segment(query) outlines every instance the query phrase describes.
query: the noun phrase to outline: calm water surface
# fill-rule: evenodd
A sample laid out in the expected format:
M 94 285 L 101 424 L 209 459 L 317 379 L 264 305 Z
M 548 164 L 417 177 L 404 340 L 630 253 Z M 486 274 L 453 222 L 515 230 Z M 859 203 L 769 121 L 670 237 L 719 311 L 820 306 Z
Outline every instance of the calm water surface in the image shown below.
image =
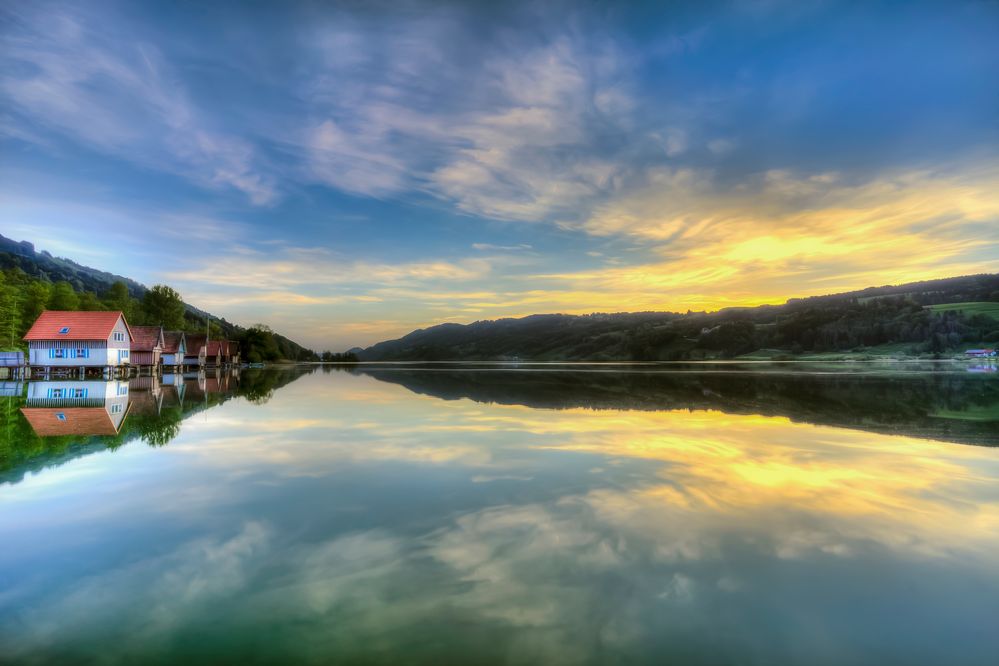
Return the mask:
M 999 664 L 999 375 L 989 365 L 804 367 L 792 366 L 435 366 L 363 366 L 348 372 L 300 368 L 106 384 L 63 381 L 3 385 L 0 472 L 0 659 L 5 663 L 424 663 Z

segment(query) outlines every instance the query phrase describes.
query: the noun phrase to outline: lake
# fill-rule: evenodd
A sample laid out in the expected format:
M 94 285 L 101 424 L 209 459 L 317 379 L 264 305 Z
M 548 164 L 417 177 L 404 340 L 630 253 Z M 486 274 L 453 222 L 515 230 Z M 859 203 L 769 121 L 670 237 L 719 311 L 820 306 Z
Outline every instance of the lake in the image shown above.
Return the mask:
M 999 664 L 999 374 L 993 364 L 727 364 L 618 365 L 363 365 L 346 369 L 305 366 L 112 382 L 3 382 L 0 453 L 0 661 L 7 663 L 378 663 Z

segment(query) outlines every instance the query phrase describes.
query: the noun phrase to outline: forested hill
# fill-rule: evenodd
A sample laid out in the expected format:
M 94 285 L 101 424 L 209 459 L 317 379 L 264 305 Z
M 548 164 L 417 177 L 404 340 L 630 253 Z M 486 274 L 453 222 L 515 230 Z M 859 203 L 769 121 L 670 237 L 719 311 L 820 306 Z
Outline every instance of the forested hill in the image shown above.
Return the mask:
M 246 328 L 206 312 L 181 300 L 174 290 L 161 286 L 151 289 L 129 278 L 79 264 L 69 259 L 56 257 L 45 251 L 37 251 L 31 243 L 25 241 L 17 242 L 0 235 L 0 349 L 18 345 L 20 338 L 43 309 L 93 310 L 106 309 L 121 309 L 131 324 L 161 325 L 193 332 L 204 332 L 210 320 L 213 337 L 224 337 L 240 341 L 244 358 L 254 361 L 293 360 L 316 360 L 316 353 L 261 325 Z
M 685 314 L 660 312 L 576 315 L 551 314 L 477 322 L 467 325 L 445 324 L 413 332 L 399 339 L 383 342 L 356 352 L 361 360 L 680 360 L 756 355 L 766 357 L 828 353 L 883 353 L 930 356 L 954 354 L 967 347 L 994 346 L 999 342 L 999 274 L 984 274 L 884 287 L 874 287 L 854 292 L 790 300 L 782 305 L 726 309 L 716 312 L 689 312 Z

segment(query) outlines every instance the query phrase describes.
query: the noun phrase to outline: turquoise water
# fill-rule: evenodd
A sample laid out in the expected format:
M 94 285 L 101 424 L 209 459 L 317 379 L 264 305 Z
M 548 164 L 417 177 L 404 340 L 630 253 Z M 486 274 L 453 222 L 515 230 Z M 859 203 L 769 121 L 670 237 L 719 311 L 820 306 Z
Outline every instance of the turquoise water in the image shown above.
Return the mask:
M 190 378 L 167 385 L 145 378 L 113 387 L 90 387 L 86 399 L 49 391 L 74 384 L 4 385 L 4 419 L 0 437 L 0 661 L 7 663 L 412 663 L 995 664 L 999 649 L 999 378 L 986 367 L 836 369 L 752 366 L 365 366 L 348 372 L 300 368 Z

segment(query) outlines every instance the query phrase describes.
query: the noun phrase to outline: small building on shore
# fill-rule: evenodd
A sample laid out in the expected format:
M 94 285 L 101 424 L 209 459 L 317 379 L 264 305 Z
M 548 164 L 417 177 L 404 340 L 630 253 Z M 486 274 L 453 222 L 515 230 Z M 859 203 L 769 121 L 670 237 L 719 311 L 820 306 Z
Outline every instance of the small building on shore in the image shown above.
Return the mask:
M 989 358 L 997 356 L 997 352 L 995 349 L 987 348 L 981 349 L 970 349 L 965 352 L 966 356 L 973 358 Z
M 58 368 L 93 368 L 126 366 L 130 364 L 130 348 L 133 340 L 131 331 L 121 311 L 59 311 L 47 310 L 41 314 L 23 338 L 28 343 L 29 365 L 33 367 Z
M 221 361 L 222 365 L 227 367 L 238 366 L 240 361 L 239 355 L 238 344 L 237 342 L 230 340 L 223 340 L 221 343 Z
M 161 361 L 164 368 L 176 371 L 180 371 L 184 365 L 185 356 L 187 348 L 186 336 L 183 331 L 164 331 L 163 336 L 164 342 L 161 357 Z
M 188 334 L 186 337 L 186 349 L 184 359 L 184 366 L 195 368 L 204 367 L 206 360 L 206 350 L 207 336 L 203 334 Z
M 210 340 L 205 343 L 205 367 L 221 367 L 223 364 L 223 354 L 222 356 L 223 341 L 217 340 Z
M 159 326 L 131 326 L 132 340 L 130 345 L 132 365 L 147 367 L 156 367 L 160 363 L 164 340 L 163 328 Z

